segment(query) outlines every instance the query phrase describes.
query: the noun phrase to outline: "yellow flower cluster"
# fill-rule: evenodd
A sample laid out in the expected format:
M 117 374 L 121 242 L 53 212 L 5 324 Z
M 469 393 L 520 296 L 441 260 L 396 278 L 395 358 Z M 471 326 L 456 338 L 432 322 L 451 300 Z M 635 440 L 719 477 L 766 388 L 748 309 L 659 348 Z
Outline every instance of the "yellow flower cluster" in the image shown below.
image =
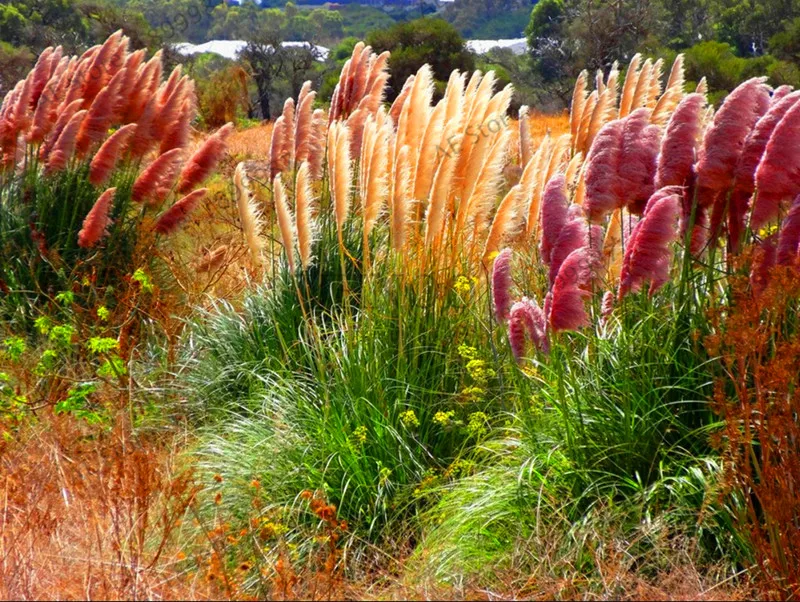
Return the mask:
M 478 386 L 484 386 L 488 383 L 489 379 L 496 377 L 496 372 L 487 366 L 487 362 L 485 360 L 477 359 L 473 359 L 468 362 L 466 367 L 469 374 Z
M 453 419 L 455 415 L 455 412 L 451 410 L 452 411 L 440 411 L 436 413 L 433 419 L 436 423 L 442 426 L 447 426 Z
M 478 411 L 470 414 L 468 420 L 467 429 L 470 434 L 474 436 L 479 436 L 484 435 L 487 431 L 488 416 L 483 412 Z
M 361 425 L 356 428 L 353 432 L 350 439 L 351 443 L 357 446 L 363 446 L 367 439 L 367 430 L 366 426 Z
M 472 360 L 477 359 L 478 355 L 478 351 L 475 347 L 464 344 L 462 344 L 457 348 L 458 353 L 463 359 L 468 360 Z
M 420 423 L 413 409 L 409 409 L 409 410 L 402 412 L 399 417 L 403 425 L 407 428 L 414 428 L 419 427 Z

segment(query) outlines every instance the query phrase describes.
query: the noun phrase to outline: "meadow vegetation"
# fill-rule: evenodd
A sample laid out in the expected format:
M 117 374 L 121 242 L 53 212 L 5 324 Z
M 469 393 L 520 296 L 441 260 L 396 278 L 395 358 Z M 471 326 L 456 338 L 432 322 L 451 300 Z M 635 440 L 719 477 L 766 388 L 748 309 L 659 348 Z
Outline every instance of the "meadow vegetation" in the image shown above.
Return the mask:
M 390 54 L 356 43 L 325 106 L 307 81 L 271 124 L 236 131 L 224 109 L 201 116 L 213 132 L 196 133 L 198 95 L 213 95 L 177 68 L 164 74 L 161 55 L 132 50 L 121 31 L 78 57 L 50 47 L 0 107 L 0 414 L 3 511 L 0 515 L 0 593 L 7 598 L 65 597 L 316 598 L 329 597 L 794 598 L 800 586 L 797 487 L 800 252 L 800 92 L 755 77 L 738 84 L 715 110 L 705 80 L 688 84 L 681 54 L 671 64 L 635 55 L 627 66 L 576 78 L 569 114 L 547 117 L 522 105 L 518 120 L 508 117 L 514 91 L 492 72 L 454 70 L 445 77 L 427 63 L 408 75 L 389 104 Z

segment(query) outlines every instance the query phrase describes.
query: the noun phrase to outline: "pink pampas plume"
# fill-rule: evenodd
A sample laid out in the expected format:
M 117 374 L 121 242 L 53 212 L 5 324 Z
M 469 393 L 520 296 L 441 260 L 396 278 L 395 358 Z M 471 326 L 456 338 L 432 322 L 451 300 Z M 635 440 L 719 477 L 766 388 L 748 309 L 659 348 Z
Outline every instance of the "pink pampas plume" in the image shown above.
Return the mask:
M 76 112 L 65 125 L 53 147 L 52 151 L 48 155 L 46 161 L 45 173 L 47 174 L 64 169 L 74 153 L 77 134 L 86 115 L 86 110 L 81 110 Z
M 86 70 L 80 95 L 84 100 L 83 108 L 88 108 L 102 88 L 106 85 L 111 76 L 109 69 L 111 63 L 122 37 L 122 30 L 118 30 L 112 34 L 94 54 L 91 58 L 88 69 Z
M 509 324 L 509 343 L 516 361 L 520 362 L 524 356 L 526 347 L 526 336 L 531 339 L 536 349 L 545 354 L 549 354 L 549 342 L 547 338 L 545 314 L 533 300 L 524 297 L 521 301 L 515 303 L 510 311 Z
M 797 196 L 787 215 L 783 220 L 779 234 L 776 259 L 778 265 L 792 266 L 798 261 L 798 250 L 800 246 L 800 195 Z
M 645 280 L 649 280 L 651 285 L 649 291 L 650 296 L 667 281 L 672 252 L 670 245 L 678 237 L 677 222 L 681 212 L 681 189 L 677 187 L 667 187 L 656 192 L 648 202 L 643 217 L 634 229 L 625 252 L 621 271 L 618 296 L 621 300 L 627 293 L 639 291 Z
M 669 121 L 661 144 L 660 153 L 658 157 L 655 184 L 656 188 L 662 188 L 666 186 L 685 186 L 691 182 L 696 151 L 702 132 L 702 117 L 706 102 L 704 95 L 693 93 L 686 96 L 678 105 Z
M 45 161 L 49 155 L 52 149 L 69 121 L 80 108 L 83 100 L 77 99 L 65 107 L 59 109 L 60 112 L 53 128 L 46 136 L 44 143 L 40 146 L 39 153 L 39 157 L 41 161 Z
M 180 175 L 177 191 L 181 194 L 189 192 L 192 188 L 205 180 L 212 172 L 225 151 L 227 138 L 233 130 L 233 123 L 227 123 L 214 134 L 209 137 L 188 160 Z
M 154 228 L 157 233 L 164 235 L 168 235 L 172 233 L 182 225 L 199 202 L 207 193 L 207 189 L 204 188 L 193 191 L 178 201 L 163 214 L 158 220 Z
M 147 200 L 154 202 L 162 202 L 172 186 L 177 175 L 177 171 L 181 161 L 183 153 L 182 149 L 174 149 L 157 157 L 139 176 L 133 185 L 131 197 L 134 202 L 141 202 Z
M 125 147 L 135 130 L 136 124 L 128 124 L 118 130 L 108 138 L 95 155 L 90 165 L 89 180 L 93 185 L 98 186 L 102 184 L 108 179 Z
M 620 207 L 620 200 L 618 196 L 617 172 L 621 155 L 624 120 L 614 120 L 603 126 L 593 141 L 586 160 L 585 194 L 584 209 L 590 221 L 596 223 L 602 220 L 605 215 Z
M 558 234 L 558 238 L 553 246 L 548 263 L 550 267 L 549 276 L 549 281 L 551 286 L 553 285 L 557 276 L 558 272 L 566 257 L 575 250 L 583 247 L 587 247 L 589 242 L 589 227 L 585 219 L 582 215 L 576 215 L 575 211 L 570 211 L 569 218 Z M 581 207 L 573 206 L 579 209 Z
M 635 110 L 624 119 L 622 138 L 622 149 L 617 170 L 618 198 L 619 206 L 626 205 L 630 213 L 641 214 L 648 200 L 654 191 L 654 181 L 661 138 L 661 131 L 658 126 L 649 123 L 651 111 L 645 108 Z
M 40 96 L 50 78 L 53 66 L 52 61 L 54 57 L 54 48 L 48 47 L 43 50 L 31 72 L 32 80 L 32 84 L 30 101 L 33 106 L 37 104 Z M 60 61 L 60 52 L 55 56 L 56 62 Z
M 569 201 L 567 197 L 565 174 L 555 174 L 547 183 L 543 192 L 541 210 L 541 232 L 540 257 L 545 264 L 550 265 L 550 257 L 559 235 L 568 220 Z
M 714 192 L 728 190 L 732 186 L 736 167 L 748 136 L 758 120 L 768 110 L 770 101 L 768 88 L 764 83 L 764 78 L 753 78 L 738 86 L 725 100 L 715 116 L 713 122 L 706 132 L 698 154 L 698 161 L 696 167 L 698 191 L 698 201 L 703 207 L 711 204 Z
M 773 234 L 760 242 L 755 250 L 750 275 L 750 284 L 753 291 L 756 296 L 760 295 L 769 284 L 771 272 L 776 264 L 777 254 L 777 234 Z
M 83 122 L 76 145 L 76 150 L 79 156 L 83 156 L 92 145 L 102 140 L 106 135 L 113 119 L 117 100 L 118 90 L 123 72 L 118 72 L 107 85 L 97 94 L 88 111 L 86 118 Z
M 585 299 L 591 295 L 585 288 L 591 282 L 591 259 L 587 248 L 582 248 L 572 252 L 562 264 L 550 293 L 551 297 L 550 301 L 546 301 L 546 307 L 549 307 L 549 322 L 552 329 L 556 332 L 566 330 L 577 330 L 588 325 L 589 321 L 585 308 Z
M 773 105 L 779 101 L 794 90 L 791 85 L 781 85 L 773 91 L 771 98 L 771 102 Z
M 513 283 L 511 275 L 511 263 L 512 253 L 511 249 L 507 248 L 498 254 L 494 262 L 492 274 L 492 292 L 495 315 L 499 323 L 503 323 L 508 320 L 511 303 L 511 288 Z
M 136 123 L 137 127 L 130 144 L 130 150 L 133 157 L 142 157 L 148 152 L 155 142 L 156 138 L 155 125 L 155 113 L 157 109 L 157 102 L 155 98 L 152 98 L 146 105 L 142 113 Z
M 754 199 L 750 221 L 751 227 L 755 232 L 771 221 L 778 217 L 783 202 L 793 199 L 800 191 L 800 102 L 796 102 L 786 113 L 775 128 L 770 138 L 756 172 L 755 180 L 757 192 Z
M 80 247 L 85 248 L 93 247 L 108 234 L 108 228 L 111 224 L 111 220 L 109 215 L 113 204 L 116 188 L 110 188 L 101 194 L 84 220 L 82 228 L 78 235 L 78 243 Z
M 188 144 L 191 121 L 194 113 L 195 102 L 193 90 L 193 85 L 188 85 L 188 90 L 184 95 L 184 99 L 176 118 L 169 126 L 163 134 L 161 143 L 159 147 L 159 153 L 164 153 L 177 148 L 183 148 Z
M 615 294 L 611 291 L 606 291 L 603 296 L 601 306 L 601 316 L 604 323 L 608 321 L 613 312 L 614 308 L 615 300 Z

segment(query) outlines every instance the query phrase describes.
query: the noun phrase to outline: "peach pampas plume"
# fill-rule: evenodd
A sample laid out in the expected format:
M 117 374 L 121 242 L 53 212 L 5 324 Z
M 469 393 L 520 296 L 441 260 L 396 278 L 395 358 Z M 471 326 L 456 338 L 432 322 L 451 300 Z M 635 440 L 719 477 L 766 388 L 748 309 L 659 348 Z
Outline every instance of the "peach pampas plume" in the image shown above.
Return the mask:
M 473 223 L 475 231 L 485 226 L 489 211 L 496 201 L 497 196 L 503 180 L 503 167 L 506 162 L 511 131 L 506 129 L 497 136 L 487 155 L 480 170 L 471 194 L 467 202 L 464 214 L 466 221 L 461 223 Z
M 445 221 L 445 212 L 448 198 L 456 167 L 456 155 L 450 154 L 444 156 L 435 174 L 429 204 L 425 216 L 425 243 L 429 248 L 438 241 L 444 229 Z M 454 145 L 459 144 L 462 136 L 458 133 L 454 139 Z
M 215 271 L 220 267 L 227 257 L 229 250 L 229 246 L 223 244 L 212 251 L 204 253 L 204 257 L 196 264 L 195 271 L 198 273 L 203 273 Z
M 102 184 L 108 179 L 127 143 L 133 134 L 136 127 L 136 124 L 128 124 L 118 130 L 108 138 L 95 155 L 90 165 L 89 180 L 93 185 L 98 186 Z
M 681 210 L 681 191 L 679 187 L 667 187 L 659 190 L 649 199 L 643 216 L 632 232 L 623 260 L 618 295 L 621 300 L 628 293 L 638 291 L 646 279 L 650 281 L 650 296 L 667 281 L 672 253 L 670 245 L 678 236 L 677 223 Z
M 580 120 L 578 130 L 577 137 L 574 142 L 573 152 L 583 151 L 588 146 L 587 141 L 590 123 L 600 98 L 599 94 L 596 89 L 590 94 L 585 103 L 583 109 L 583 113 Z
M 314 202 L 310 182 L 310 170 L 307 162 L 302 162 L 298 168 L 295 189 L 296 198 L 295 207 L 295 214 L 298 245 L 300 259 L 303 270 L 308 269 L 312 261 L 312 247 L 316 234 L 312 206 Z
M 445 101 L 443 98 L 430 113 L 418 150 L 412 197 L 421 201 L 428 198 L 434 174 L 439 161 L 441 150 L 440 142 L 444 136 L 445 113 L 446 109 Z
M 689 183 L 693 175 L 692 169 L 694 164 L 696 150 L 702 131 L 702 124 L 701 119 L 706 101 L 703 95 L 694 93 L 688 95 L 681 100 L 669 121 L 662 141 L 657 163 L 655 183 L 656 188 L 661 188 L 665 186 L 684 186 Z
M 510 248 L 507 248 L 498 254 L 494 261 L 492 272 L 492 297 L 495 316 L 499 323 L 505 323 L 508 319 L 511 306 L 511 288 L 513 284 L 511 273 L 511 266 L 512 252 Z
M 86 110 L 80 110 L 73 114 L 61 132 L 52 149 L 46 157 L 46 162 L 45 173 L 50 173 L 64 169 L 74 152 L 77 135 L 83 121 L 86 115 Z
M 585 139 L 577 150 L 585 154 L 589 149 L 600 128 L 613 118 L 616 110 L 615 104 L 616 98 L 616 91 L 608 87 L 600 96 L 589 121 Z
M 38 102 L 39 98 L 47 83 L 51 75 L 51 68 L 54 51 L 53 47 L 47 47 L 40 54 L 31 72 L 31 85 L 30 104 L 34 107 Z M 56 62 L 60 60 L 60 52 L 56 58 Z
M 84 100 L 83 108 L 88 108 L 94 100 L 97 95 L 110 78 L 109 69 L 110 64 L 122 37 L 122 30 L 117 30 L 107 39 L 92 57 L 91 62 L 82 85 L 81 94 Z
M 408 145 L 403 145 L 398 152 L 395 161 L 395 170 L 392 184 L 391 205 L 391 246 L 396 251 L 400 251 L 406 243 L 406 226 L 409 218 L 410 192 L 411 183 L 410 178 L 411 169 L 409 156 L 410 154 Z
M 568 215 L 569 201 L 567 197 L 565 175 L 557 174 L 547 182 L 542 198 L 541 207 L 541 216 L 536 216 L 540 221 L 541 234 L 540 253 L 540 258 L 546 265 L 550 265 L 550 255 L 561 231 L 568 221 Z
M 294 164 L 295 144 L 294 126 L 295 120 L 295 111 L 294 100 L 291 98 L 287 98 L 284 104 L 282 114 L 285 124 L 281 144 L 280 152 L 287 168 L 291 168 Z
M 27 141 L 32 144 L 41 143 L 54 126 L 57 120 L 58 116 L 59 103 L 56 96 L 56 91 L 59 85 L 62 76 L 54 74 L 52 78 L 47 82 L 45 88 L 39 97 L 32 119 L 32 126 L 26 136 Z
M 646 107 L 650 92 L 651 78 L 653 72 L 654 66 L 652 59 L 647 58 L 645 61 L 639 73 L 635 89 L 634 89 L 629 110 L 631 113 L 640 108 Z
M 521 223 L 521 214 L 520 209 L 523 199 L 523 188 L 518 184 L 511 188 L 498 206 L 490 228 L 482 254 L 483 261 L 487 262 L 492 253 L 496 252 L 504 241 L 513 239 L 520 229 Z
M 32 121 L 31 108 L 31 104 L 33 88 L 33 73 L 30 73 L 23 82 L 13 110 L 12 130 L 15 138 L 18 132 L 26 131 Z
M 317 94 L 312 91 L 306 91 L 305 95 L 301 90 L 301 96 L 299 97 L 295 124 L 295 159 L 298 164 L 308 160 L 312 141 L 314 134 L 312 126 L 313 118 L 313 103 Z
M 80 108 L 83 100 L 77 99 L 62 109 L 61 109 L 55 124 L 51 131 L 47 135 L 39 150 L 39 157 L 42 161 L 46 160 L 59 138 L 64 129 L 74 115 Z
M 531 340 L 538 352 L 549 354 L 549 344 L 546 331 L 547 326 L 544 311 L 532 300 L 524 296 L 521 301 L 516 302 L 511 308 L 509 318 L 509 343 L 516 361 L 520 362 L 525 353 L 526 345 L 526 334 Z
M 533 153 L 530 130 L 529 115 L 529 107 L 526 105 L 522 105 L 519 110 L 519 163 L 524 168 L 528 163 Z
M 87 248 L 95 246 L 98 242 L 108 234 L 108 228 L 111 224 L 110 213 L 117 188 L 110 188 L 101 194 L 84 220 L 82 228 L 78 235 L 78 245 L 83 248 Z
M 290 273 L 294 274 L 295 268 L 295 240 L 296 236 L 294 228 L 294 220 L 288 205 L 284 188 L 280 173 L 273 179 L 273 197 L 276 213 L 278 226 L 281 236 L 282 245 L 286 254 L 287 262 Z
M 179 228 L 186 220 L 202 198 L 207 194 L 208 190 L 204 188 L 195 190 L 178 201 L 162 214 L 156 223 L 154 230 L 161 235 L 169 235 Z
M 546 304 L 549 323 L 553 331 L 577 330 L 589 324 L 584 301 L 591 294 L 584 289 L 591 282 L 591 261 L 587 248 L 574 250 L 563 262 L 553 285 L 550 299 Z
M 349 152 L 350 143 L 348 126 L 340 122 L 335 122 L 330 125 L 328 135 L 328 168 L 330 185 L 338 234 L 342 243 L 342 229 L 349 213 L 350 207 L 350 198 L 352 178 L 352 167 Z
M 173 121 L 168 125 L 166 131 L 162 134 L 162 138 L 158 153 L 162 154 L 170 150 L 184 147 L 188 144 L 190 125 L 194 115 L 196 104 L 196 100 L 194 92 L 194 83 L 189 81 L 184 85 L 182 93 L 182 101 L 174 116 Z
M 371 140 L 369 148 L 365 147 L 360 164 L 362 213 L 364 236 L 365 241 L 369 236 L 385 204 L 389 194 L 389 141 L 392 130 L 391 122 L 387 120 L 382 124 L 378 124 L 374 117 L 370 117 L 367 126 Z
M 286 158 L 281 151 L 284 146 L 288 125 L 282 114 L 276 120 L 273 127 L 269 156 L 270 176 L 271 180 L 279 173 L 286 169 L 287 165 Z
M 311 178 L 315 180 L 321 179 L 323 175 L 323 166 L 325 154 L 325 148 L 327 137 L 327 121 L 323 109 L 318 109 L 313 112 L 311 128 L 312 132 L 309 145 L 309 152 L 308 159 Z
M 728 190 L 732 184 L 736 167 L 748 136 L 758 120 L 769 108 L 769 91 L 762 78 L 753 78 L 737 87 L 726 99 L 716 114 L 712 123 L 706 131 L 699 153 L 696 167 L 698 191 L 698 202 L 703 206 L 710 205 L 714 192 Z
M 210 175 L 225 152 L 227 138 L 233 130 L 233 123 L 227 123 L 205 141 L 188 160 L 180 175 L 177 193 L 184 194 L 201 183 Z
M 141 202 L 147 200 L 157 203 L 163 200 L 168 192 L 174 182 L 183 154 L 182 149 L 174 149 L 157 157 L 137 178 L 132 187 L 131 199 L 135 202 Z
M 587 97 L 587 92 L 586 94 L 588 73 L 584 70 L 579 74 L 574 87 L 570 111 L 570 127 L 571 139 L 575 146 L 580 128 L 580 123 Z
M 401 113 L 405 105 L 414 83 L 415 76 L 411 75 L 405 82 L 403 87 L 390 108 L 389 115 L 393 122 L 397 125 Z
M 776 259 L 778 265 L 783 265 L 790 266 L 795 265 L 799 258 L 798 253 L 800 246 L 800 194 L 795 199 L 791 208 L 781 224 L 781 228 L 779 233 Z
M 620 100 L 619 117 L 622 118 L 628 115 L 632 108 L 633 98 L 639 78 L 639 67 L 641 60 L 641 55 L 637 53 L 631 60 L 627 71 L 625 81 L 623 85 L 622 95 Z
M 261 233 L 263 229 L 262 215 L 251 197 L 244 163 L 240 162 L 235 169 L 233 178 L 238 211 L 244 236 L 254 265 L 260 267 L 263 263 L 263 257 L 262 252 L 265 245 Z

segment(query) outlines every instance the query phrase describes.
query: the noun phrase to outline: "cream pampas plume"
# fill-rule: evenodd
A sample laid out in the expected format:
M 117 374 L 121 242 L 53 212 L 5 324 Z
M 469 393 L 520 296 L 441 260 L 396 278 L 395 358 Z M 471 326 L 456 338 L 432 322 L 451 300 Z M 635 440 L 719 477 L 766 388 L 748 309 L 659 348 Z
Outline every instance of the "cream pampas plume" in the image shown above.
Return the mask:
M 237 206 L 244 236 L 254 265 L 260 267 L 263 263 L 263 255 L 264 241 L 261 235 L 264 226 L 261 213 L 251 197 L 244 163 L 240 162 L 235 169 L 233 178 L 236 195 Z
M 310 175 L 313 180 L 320 180 L 323 176 L 323 168 L 327 135 L 327 119 L 322 109 L 318 109 L 313 112 L 311 128 L 312 132 L 310 142 L 308 159 L 310 171 Z
M 303 269 L 307 270 L 312 261 L 312 248 L 316 234 L 316 230 L 313 215 L 313 207 L 314 201 L 311 187 L 309 166 L 307 162 L 302 162 L 298 168 L 295 187 L 296 200 L 295 205 L 295 213 L 297 237 L 300 260 Z
M 163 201 L 174 183 L 183 154 L 182 149 L 174 149 L 157 157 L 139 176 L 133 184 L 131 198 L 135 202 L 142 202 L 146 200 L 156 203 Z
M 646 107 L 649 96 L 651 83 L 651 77 L 653 72 L 654 66 L 652 59 L 647 58 L 643 64 L 638 76 L 635 89 L 634 89 L 629 110 L 631 113 L 640 108 Z
M 706 102 L 704 95 L 694 93 L 688 95 L 680 101 L 668 123 L 661 145 L 657 163 L 655 185 L 658 189 L 668 185 L 684 186 L 688 184 L 693 176 L 693 168 L 696 151 L 702 132 L 702 115 Z
M 410 209 L 410 174 L 411 170 L 409 146 L 403 145 L 398 152 L 395 161 L 395 170 L 392 184 L 391 205 L 391 246 L 396 251 L 401 251 L 406 241 L 406 227 L 408 222 Z
M 638 291 L 645 281 L 650 280 L 650 296 L 667 281 L 672 257 L 671 243 L 676 240 L 678 235 L 677 224 L 681 209 L 681 190 L 677 187 L 666 187 L 656 192 L 648 202 L 643 216 L 632 232 L 623 260 L 618 295 L 621 300 L 628 293 Z
M 108 138 L 95 155 L 90 165 L 89 180 L 93 185 L 98 186 L 102 184 L 107 180 L 117 163 L 120 156 L 124 151 L 126 145 L 135 131 L 136 124 L 128 124 L 118 130 Z
M 288 205 L 284 188 L 280 173 L 273 179 L 273 199 L 275 207 L 278 225 L 281 236 L 282 245 L 286 254 L 287 262 L 290 273 L 294 274 L 295 268 L 295 240 L 296 236 L 294 226 L 294 220 Z
M 365 243 L 384 207 L 389 194 L 389 143 L 392 130 L 391 122 L 386 120 L 380 125 L 372 116 L 366 125 L 369 129 L 370 145 L 364 147 L 364 153 L 361 158 L 361 185 L 360 195 L 362 203 L 362 212 Z
M 507 248 L 498 254 L 494 261 L 492 272 L 492 296 L 495 316 L 499 323 L 505 323 L 508 319 L 511 306 L 511 288 L 513 284 L 511 273 L 511 268 L 512 250 Z
M 703 206 L 708 206 L 717 192 L 728 190 L 733 185 L 734 172 L 748 136 L 758 120 L 769 108 L 769 91 L 762 78 L 753 78 L 737 87 L 726 99 L 715 116 L 712 124 L 706 132 L 698 154 L 698 160 L 696 165 L 698 192 L 698 202 Z
M 293 98 L 287 98 L 283 107 L 282 115 L 285 125 L 281 142 L 280 153 L 285 164 L 285 168 L 291 169 L 293 167 L 295 158 L 295 137 L 294 133 L 295 115 L 295 108 Z
M 797 196 L 800 191 L 800 102 L 796 102 L 786 113 L 775 128 L 770 138 L 756 172 L 755 181 L 757 191 L 754 200 L 749 226 L 754 230 L 758 230 L 779 216 L 782 205 Z
M 78 245 L 83 248 L 87 248 L 95 246 L 102 239 L 108 235 L 108 228 L 111 223 L 110 214 L 116 192 L 116 188 L 110 188 L 101 194 L 84 220 L 82 228 L 78 235 Z
M 312 126 L 313 118 L 313 103 L 317 94 L 308 88 L 307 89 L 306 84 L 310 86 L 310 82 L 305 83 L 298 98 L 298 104 L 296 113 L 295 130 L 294 136 L 295 140 L 295 160 L 299 164 L 309 159 L 309 154 L 312 143 L 312 138 L 314 134 Z
M 46 161 L 45 173 L 50 173 L 64 169 L 74 152 L 77 135 L 83 121 L 86 115 L 86 110 L 79 110 L 69 120 L 61 132 L 51 151 L 47 156 Z
M 186 220 L 202 198 L 207 194 L 208 190 L 204 188 L 192 192 L 181 199 L 160 216 L 154 228 L 156 232 L 162 235 L 169 235 L 178 229 Z
M 224 155 L 227 138 L 233 130 L 233 123 L 227 123 L 205 141 L 189 159 L 181 172 L 177 189 L 178 193 L 184 194 L 205 180 L 215 168 L 220 158 Z
M 528 163 L 533 153 L 530 130 L 529 115 L 529 107 L 524 105 L 519 108 L 519 159 L 520 165 L 524 168 Z
M 330 185 L 338 234 L 341 243 L 343 243 L 342 233 L 344 224 L 350 211 L 350 198 L 352 178 L 352 167 L 349 152 L 350 143 L 349 136 L 349 131 L 346 124 L 339 122 L 334 122 L 329 125 L 328 138 L 328 168 Z
M 672 112 L 682 99 L 684 92 L 685 81 L 684 62 L 684 55 L 679 53 L 674 62 L 667 83 L 664 93 L 654 107 L 651 119 L 652 122 L 662 125 L 668 120 Z

